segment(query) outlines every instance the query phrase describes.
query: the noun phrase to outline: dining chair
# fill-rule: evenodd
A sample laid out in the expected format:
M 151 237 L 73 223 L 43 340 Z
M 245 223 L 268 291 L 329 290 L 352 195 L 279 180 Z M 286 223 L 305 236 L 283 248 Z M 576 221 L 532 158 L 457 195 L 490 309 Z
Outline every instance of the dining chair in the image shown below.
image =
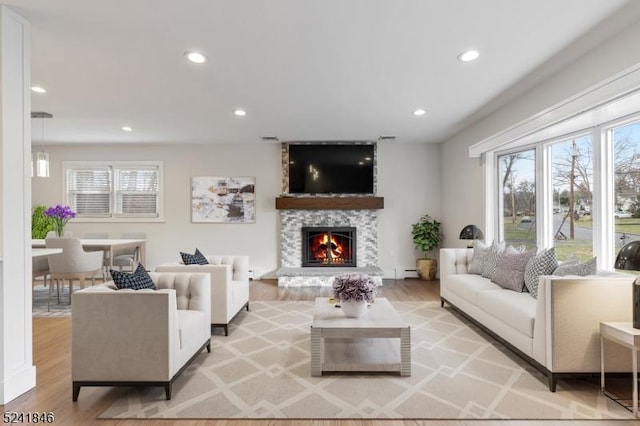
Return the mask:
M 109 273 L 108 269 L 110 264 L 110 252 L 106 250 L 103 251 L 103 266 L 102 277 L 103 281 L 107 278 Z M 109 232 L 89 232 L 84 234 L 83 238 L 88 239 L 109 239 Z M 94 249 L 89 251 L 95 251 Z
M 134 271 L 140 259 L 139 246 L 134 248 L 129 248 L 120 250 L 114 253 L 113 264 L 114 267 L 117 266 L 121 272 L 125 267 L 131 269 L 131 271 Z M 121 237 L 123 239 L 146 239 L 146 233 L 142 232 L 130 232 L 128 233 L 123 233 Z
M 53 237 L 57 237 L 56 231 L 55 231 L 51 230 L 53 231 L 48 231 L 46 235 L 46 238 Z M 64 237 L 73 237 L 73 233 L 72 231 L 64 230 Z
M 47 256 L 38 256 L 32 258 L 32 285 L 35 285 L 36 278 L 43 277 L 43 284 L 46 288 L 47 284 L 47 279 L 50 274 L 50 271 Z
M 79 280 L 82 289 L 86 279 L 90 278 L 93 286 L 95 283 L 95 276 L 102 271 L 103 265 L 103 253 L 98 251 L 92 252 L 88 252 L 84 251 L 80 239 L 69 237 L 49 237 L 45 239 L 45 244 L 47 248 L 60 248 L 64 251 L 59 254 L 48 255 L 48 259 L 51 281 L 49 286 L 48 305 L 48 310 L 53 286 L 52 283 L 55 279 L 57 289 L 60 281 L 63 287 L 65 279 L 69 281 L 69 297 L 71 302 L 71 294 L 73 290 L 73 280 Z

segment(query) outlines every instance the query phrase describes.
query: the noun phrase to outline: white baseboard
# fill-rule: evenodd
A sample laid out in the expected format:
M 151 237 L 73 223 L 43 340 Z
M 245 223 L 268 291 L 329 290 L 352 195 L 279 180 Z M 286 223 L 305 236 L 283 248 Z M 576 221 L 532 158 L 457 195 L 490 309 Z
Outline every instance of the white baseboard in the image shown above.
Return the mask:
M 402 278 L 418 278 L 419 276 L 416 269 L 405 269 Z

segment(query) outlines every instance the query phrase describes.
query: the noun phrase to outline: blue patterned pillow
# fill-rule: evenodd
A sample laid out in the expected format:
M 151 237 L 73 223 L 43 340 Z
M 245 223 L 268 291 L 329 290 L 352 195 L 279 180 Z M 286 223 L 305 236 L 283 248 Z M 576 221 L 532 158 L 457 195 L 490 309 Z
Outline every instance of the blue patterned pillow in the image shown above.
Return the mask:
M 184 265 L 195 265 L 193 264 L 202 265 L 210 264 L 209 263 L 205 256 L 196 248 L 194 255 L 188 253 L 180 252 Z
M 146 289 L 156 289 L 156 287 L 143 265 L 139 263 L 137 268 L 134 273 L 128 273 L 114 270 L 110 270 L 113 281 L 118 289 L 131 289 L 135 290 Z

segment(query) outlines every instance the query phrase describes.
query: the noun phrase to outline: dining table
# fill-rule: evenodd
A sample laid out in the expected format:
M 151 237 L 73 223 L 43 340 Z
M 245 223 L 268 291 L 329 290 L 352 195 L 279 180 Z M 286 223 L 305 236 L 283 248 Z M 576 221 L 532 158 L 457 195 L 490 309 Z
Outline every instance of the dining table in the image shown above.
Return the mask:
M 145 253 L 146 239 L 97 239 L 81 238 L 80 241 L 84 250 L 87 251 L 103 251 L 105 258 L 109 262 L 108 266 L 111 270 L 113 267 L 114 253 L 120 250 L 128 248 L 138 248 L 139 263 L 145 264 Z M 46 244 L 45 239 L 31 239 L 32 249 L 37 249 L 46 248 Z

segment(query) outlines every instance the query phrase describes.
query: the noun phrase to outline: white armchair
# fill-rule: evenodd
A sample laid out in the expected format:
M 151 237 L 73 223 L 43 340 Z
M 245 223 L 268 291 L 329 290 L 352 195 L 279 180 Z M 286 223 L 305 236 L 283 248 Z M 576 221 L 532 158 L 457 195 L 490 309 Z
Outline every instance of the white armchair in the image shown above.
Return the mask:
M 181 262 L 162 264 L 156 267 L 156 272 L 204 272 L 211 275 L 211 327 L 224 327 L 225 336 L 228 336 L 228 326 L 230 321 L 244 308 L 249 311 L 249 256 L 231 255 L 224 256 L 206 256 L 209 263 L 208 265 L 186 265 Z
M 82 386 L 164 386 L 166 399 L 171 399 L 171 387 L 176 378 L 205 348 L 210 352 L 210 274 L 170 273 L 149 273 L 158 290 L 117 290 L 112 281 L 73 293 L 72 312 L 72 375 L 73 401 L 77 401 Z

